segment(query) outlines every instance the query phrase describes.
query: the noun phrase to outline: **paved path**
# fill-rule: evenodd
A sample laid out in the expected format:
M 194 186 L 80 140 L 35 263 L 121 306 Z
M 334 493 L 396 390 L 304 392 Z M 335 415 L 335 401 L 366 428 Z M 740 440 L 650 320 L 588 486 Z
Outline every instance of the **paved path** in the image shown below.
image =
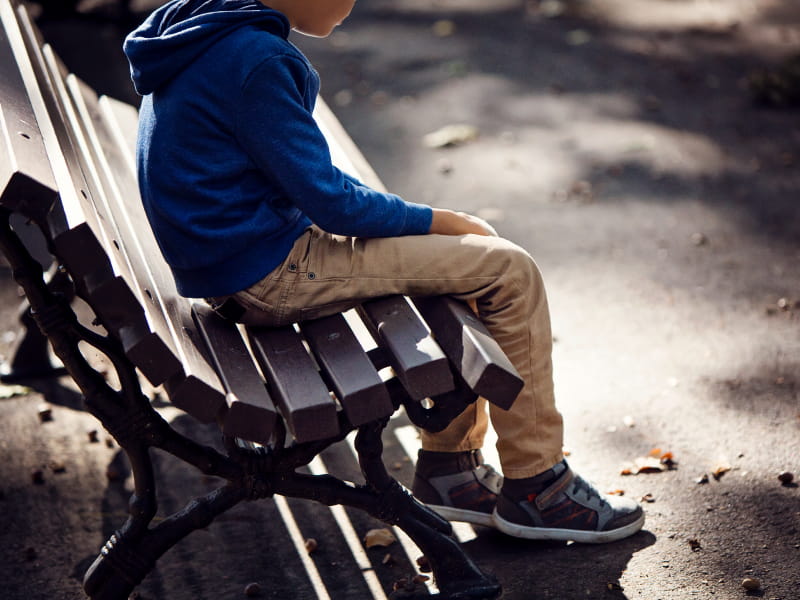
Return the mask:
M 800 9 L 783 2 L 615 0 L 571 3 L 456 0 L 374 0 L 360 3 L 344 26 L 328 40 L 297 39 L 321 71 L 325 97 L 390 189 L 410 199 L 475 212 L 491 220 L 502 234 L 529 249 L 545 273 L 553 315 L 557 388 L 572 465 L 607 491 L 619 490 L 636 499 L 651 494 L 645 532 L 606 547 L 513 541 L 489 530 L 462 531 L 470 555 L 504 582 L 507 599 L 641 598 L 646 600 L 733 599 L 747 597 L 741 579 L 759 577 L 764 598 L 798 600 L 800 585 L 800 489 L 779 484 L 779 471 L 800 472 L 800 118 L 797 108 L 756 108 L 745 85 L 752 70 L 800 51 Z M 0 507 L 5 521 L 0 538 L 2 598 L 79 598 L 77 578 L 124 516 L 128 481 L 116 448 L 89 443 L 86 431 L 96 426 L 66 382 L 0 401 Z M 167 554 L 140 589 L 141 597 L 162 600 L 238 598 L 247 583 L 258 581 L 266 598 L 325 598 L 314 571 L 333 600 L 370 598 L 413 568 L 402 545 L 352 556 L 329 509 L 293 500 L 286 506 L 267 501 L 242 507 Z M 44 30 L 70 66 L 100 90 L 131 100 L 114 28 L 58 21 Z M 162 477 L 179 481 L 183 492 L 160 499 L 165 514 L 213 484 L 165 458 L 157 466 Z M 411 483 L 414 435 L 401 420 L 387 434 L 387 450 L 401 482 Z M 422 144 L 424 135 L 454 123 L 475 126 L 479 137 L 456 147 L 435 150 Z M 621 468 L 655 448 L 674 454 L 676 470 L 623 477 Z M 291 511 L 301 539 L 316 537 L 320 547 L 304 565 L 301 552 L 275 552 L 292 545 L 291 530 L 281 521 Z M 17 292 L 2 272 L 3 330 L 12 333 Z M 347 446 L 324 455 L 324 468 L 357 477 Z M 348 514 L 357 539 L 376 522 L 355 513 Z M 36 407 L 45 400 L 53 404 L 53 421 L 40 424 Z M 169 409 L 178 426 L 202 435 L 202 427 Z M 42 468 L 46 483 L 34 486 L 30 473 Z

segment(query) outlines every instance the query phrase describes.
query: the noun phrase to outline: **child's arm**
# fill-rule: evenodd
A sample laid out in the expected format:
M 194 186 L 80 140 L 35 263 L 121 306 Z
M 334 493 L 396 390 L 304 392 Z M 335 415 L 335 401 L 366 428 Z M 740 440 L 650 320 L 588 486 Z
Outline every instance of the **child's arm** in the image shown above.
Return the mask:
M 488 236 L 498 236 L 496 230 L 486 221 L 476 216 L 461 212 L 458 212 L 447 209 L 434 208 L 432 218 L 429 234 L 454 235 L 474 234 Z M 343 171 L 344 178 L 355 185 L 364 186 L 362 182 L 355 177 Z
M 266 200 L 287 202 L 328 233 L 361 237 L 384 237 L 427 234 L 430 228 L 432 212 L 429 206 L 407 202 L 396 195 L 377 191 L 346 175 L 332 164 L 328 145 L 312 114 L 310 96 L 316 95 L 313 73 L 307 64 L 294 55 L 280 54 L 266 59 L 253 69 L 240 91 L 235 107 L 235 135 L 242 148 L 264 176 L 271 195 Z

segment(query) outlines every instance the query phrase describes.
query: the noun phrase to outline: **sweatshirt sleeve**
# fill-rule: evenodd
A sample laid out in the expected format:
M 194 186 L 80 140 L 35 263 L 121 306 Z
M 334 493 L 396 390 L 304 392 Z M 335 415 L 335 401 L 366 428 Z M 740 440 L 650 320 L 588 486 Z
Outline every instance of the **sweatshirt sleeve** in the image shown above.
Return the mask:
M 428 206 L 407 202 L 395 195 L 376 191 L 341 171 L 333 165 L 327 143 L 308 108 L 314 101 L 306 96 L 315 92 L 310 82 L 312 75 L 308 66 L 297 57 L 283 54 L 265 60 L 253 70 L 242 88 L 241 105 L 238 109 L 237 133 L 244 147 L 261 170 L 276 184 L 287 200 L 296 206 L 321 228 L 331 233 L 364 237 L 384 237 L 428 233 L 432 218 L 432 210 Z

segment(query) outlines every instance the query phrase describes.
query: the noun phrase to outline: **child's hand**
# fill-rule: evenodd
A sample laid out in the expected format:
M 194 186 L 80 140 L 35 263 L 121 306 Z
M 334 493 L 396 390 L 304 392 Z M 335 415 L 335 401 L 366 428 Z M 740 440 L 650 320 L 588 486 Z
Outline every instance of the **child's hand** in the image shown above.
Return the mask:
M 481 218 L 465 213 L 452 211 L 447 209 L 441 209 L 433 208 L 433 217 L 429 233 L 433 234 L 452 235 L 457 235 L 474 234 L 486 236 L 498 236 L 497 232 L 491 225 Z

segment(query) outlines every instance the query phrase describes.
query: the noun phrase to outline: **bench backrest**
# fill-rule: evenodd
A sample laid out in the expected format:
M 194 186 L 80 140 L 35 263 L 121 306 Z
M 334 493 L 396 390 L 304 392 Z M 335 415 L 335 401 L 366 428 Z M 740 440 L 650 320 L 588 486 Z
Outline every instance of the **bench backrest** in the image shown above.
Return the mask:
M 408 396 L 416 400 L 448 392 L 456 386 L 451 368 L 475 392 L 508 408 L 521 387 L 521 381 L 495 342 L 467 307 L 445 298 L 418 300 L 419 312 L 403 297 L 380 298 L 360 306 L 359 315 L 381 348 L 370 353 L 355 314 L 338 315 L 282 328 L 242 328 L 222 319 L 203 304 L 181 297 L 161 256 L 139 200 L 134 155 L 138 113 L 134 107 L 96 93 L 66 69 L 49 46 L 41 40 L 24 7 L 13 0 L 0 0 L 0 125 L 3 134 L 0 146 L 0 206 L 24 215 L 41 227 L 56 257 L 72 277 L 78 294 L 93 308 L 100 323 L 120 341 L 127 357 L 153 385 L 163 385 L 172 403 L 204 422 L 219 421 L 225 434 L 261 444 L 272 444 L 282 431 L 280 418 L 298 442 L 334 437 L 340 430 L 340 412 L 355 426 L 390 415 L 396 407 L 378 370 L 389 365 Z M 316 115 L 337 165 L 379 189 L 380 181 L 320 98 Z M 420 318 L 419 311 L 427 313 L 430 329 Z

